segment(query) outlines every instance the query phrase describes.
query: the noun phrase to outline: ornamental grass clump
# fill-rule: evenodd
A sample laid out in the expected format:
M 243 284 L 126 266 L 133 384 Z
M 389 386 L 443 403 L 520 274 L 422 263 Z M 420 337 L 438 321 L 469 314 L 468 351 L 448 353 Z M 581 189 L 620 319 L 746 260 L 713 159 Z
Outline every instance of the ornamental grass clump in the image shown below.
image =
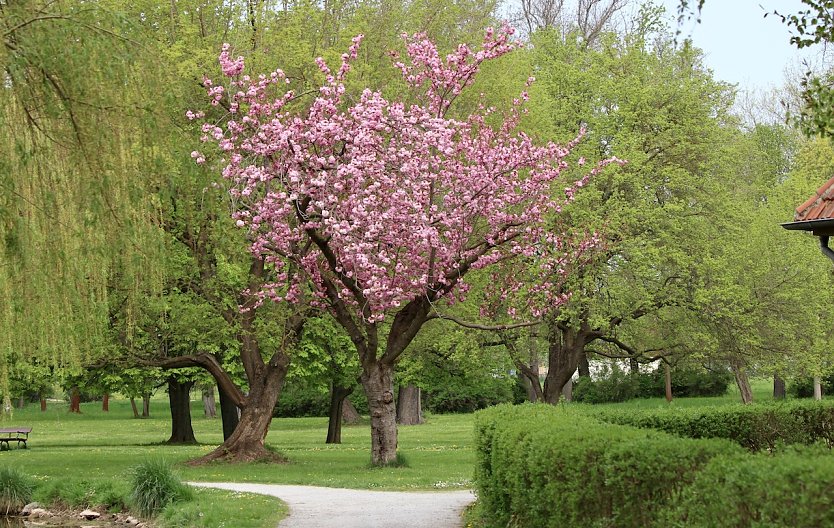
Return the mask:
M 132 474 L 132 484 L 131 501 L 140 514 L 146 517 L 154 516 L 167 505 L 174 502 L 190 500 L 194 497 L 192 490 L 175 476 L 169 464 L 163 461 L 147 461 L 134 468 Z
M 0 467 L 0 512 L 4 515 L 16 514 L 20 512 L 27 503 L 30 502 L 34 488 L 34 484 L 29 477 L 14 468 L 4 467 Z

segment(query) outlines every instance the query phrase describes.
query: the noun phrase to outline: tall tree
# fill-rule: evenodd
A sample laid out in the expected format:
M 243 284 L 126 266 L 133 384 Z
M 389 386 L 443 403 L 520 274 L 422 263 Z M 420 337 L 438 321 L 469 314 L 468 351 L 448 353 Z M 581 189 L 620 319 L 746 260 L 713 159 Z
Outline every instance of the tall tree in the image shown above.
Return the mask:
M 313 302 L 327 309 L 346 330 L 358 352 L 371 414 L 372 463 L 380 466 L 396 461 L 397 438 L 393 388 L 393 367 L 424 323 L 435 316 L 432 305 L 459 291 L 469 270 L 533 251 L 544 242 L 542 217 L 559 206 L 552 196 L 556 185 L 566 185 L 562 175 L 571 146 L 551 144 L 539 147 L 516 127 L 524 93 L 498 129 L 488 126 L 489 110 L 485 108 L 458 121 L 448 112 L 458 95 L 472 84 L 482 62 L 499 57 L 512 49 L 508 32 L 489 30 L 480 51 L 461 45 L 444 60 L 424 35 L 408 40 L 408 61 L 396 64 L 414 95 L 413 104 L 386 100 L 380 92 L 365 90 L 353 105 L 343 100 L 344 80 L 360 50 L 358 37 L 335 73 L 322 60 L 316 61 L 327 80 L 307 110 L 291 111 L 300 94 L 283 90 L 287 75 L 281 70 L 252 80 L 242 77 L 243 57 L 232 58 L 226 48 L 221 55 L 222 70 L 232 80 L 227 107 L 230 117 L 223 128 L 204 124 L 207 135 L 216 139 L 228 162 L 223 174 L 233 182 L 232 195 L 238 200 L 237 223 L 251 232 L 253 254 L 264 255 L 283 280 L 281 286 L 268 286 L 264 295 L 277 302 L 296 304 L 312 300 L 305 289 L 311 286 Z M 226 87 L 211 83 L 208 92 L 215 104 L 222 102 Z M 567 188 L 570 196 L 585 178 Z

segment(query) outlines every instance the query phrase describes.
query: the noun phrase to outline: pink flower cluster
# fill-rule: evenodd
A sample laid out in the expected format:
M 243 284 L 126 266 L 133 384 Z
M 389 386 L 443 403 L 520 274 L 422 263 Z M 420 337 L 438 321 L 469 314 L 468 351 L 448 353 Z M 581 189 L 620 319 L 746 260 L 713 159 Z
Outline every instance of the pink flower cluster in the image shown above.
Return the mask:
M 395 64 L 421 95 L 416 103 L 388 100 L 379 91 L 365 90 L 352 102 L 345 101 L 343 81 L 358 53 L 361 37 L 355 38 L 335 75 L 321 58 L 316 62 L 327 79 L 310 105 L 300 109 L 291 104 L 299 96 L 283 87 L 288 81 L 281 70 L 253 78 L 243 75 L 243 58 L 232 60 L 225 45 L 219 59 L 225 76 L 237 77 L 226 91 L 230 115 L 222 127 L 205 123 L 203 140 L 217 143 L 227 163 L 222 174 L 233 184 L 231 191 L 239 208 L 233 215 L 238 225 L 250 230 L 253 252 L 265 255 L 278 271 L 278 280 L 267 288 L 267 295 L 277 301 L 299 302 L 308 283 L 322 304 L 350 306 L 365 322 L 374 323 L 415 298 L 437 299 L 464 295 L 466 272 L 520 256 L 534 256 L 544 245 L 560 251 L 559 240 L 548 234 L 545 217 L 560 209 L 591 174 L 566 186 L 563 175 L 573 143 L 563 146 L 552 143 L 538 145 L 518 128 L 518 115 L 526 94 L 509 110 L 500 129 L 487 125 L 485 108 L 463 120 L 446 119 L 445 112 L 460 92 L 471 84 L 482 63 L 513 50 L 512 31 L 505 27 L 498 31 L 489 30 L 479 51 L 462 45 L 442 61 L 435 45 L 421 34 L 408 38 L 408 62 Z M 206 82 L 212 104 L 224 92 Z M 558 258 L 551 273 L 559 276 Z

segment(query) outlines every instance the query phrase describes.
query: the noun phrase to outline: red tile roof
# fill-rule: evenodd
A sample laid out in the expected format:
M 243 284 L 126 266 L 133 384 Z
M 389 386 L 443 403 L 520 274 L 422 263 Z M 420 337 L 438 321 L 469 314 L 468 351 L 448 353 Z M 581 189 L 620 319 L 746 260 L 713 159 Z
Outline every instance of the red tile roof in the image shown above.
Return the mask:
M 795 221 L 808 221 L 829 218 L 834 218 L 834 178 L 831 178 L 817 190 L 815 195 L 796 208 Z

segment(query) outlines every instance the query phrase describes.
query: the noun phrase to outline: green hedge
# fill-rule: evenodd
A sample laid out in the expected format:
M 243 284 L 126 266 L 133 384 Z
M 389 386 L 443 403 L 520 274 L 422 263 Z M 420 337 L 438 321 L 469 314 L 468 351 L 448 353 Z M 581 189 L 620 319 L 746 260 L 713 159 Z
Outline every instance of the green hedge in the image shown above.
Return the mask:
M 615 409 L 587 409 L 595 416 L 608 423 L 654 429 L 689 438 L 723 438 L 731 440 L 752 451 L 771 450 L 781 444 L 810 444 L 820 441 L 830 446 L 834 445 L 834 403 L 829 402 L 805 401 L 780 403 L 697 408 L 666 408 L 653 410 Z
M 774 456 L 761 454 L 730 458 L 717 456 L 698 475 L 693 483 L 684 490 L 679 499 L 658 513 L 658 525 L 678 528 L 718 528 L 775 527 L 814 528 L 834 526 L 834 457 L 828 454 L 790 453 Z
M 716 440 L 684 440 L 659 432 L 601 423 L 570 408 L 541 405 L 508 406 L 503 405 L 475 414 L 477 464 L 475 482 L 487 526 L 553 527 L 576 526 L 647 526 L 652 524 L 654 513 L 693 480 L 698 470 L 715 456 L 744 452 L 731 442 Z

